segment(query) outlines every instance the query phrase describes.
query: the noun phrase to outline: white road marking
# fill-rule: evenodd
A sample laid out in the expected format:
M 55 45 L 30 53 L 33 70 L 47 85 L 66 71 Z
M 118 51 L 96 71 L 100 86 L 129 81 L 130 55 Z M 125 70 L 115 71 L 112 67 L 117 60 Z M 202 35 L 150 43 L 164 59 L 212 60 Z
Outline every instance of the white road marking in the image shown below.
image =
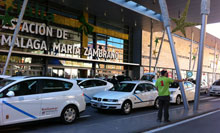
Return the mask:
M 215 97 L 207 97 L 203 98 L 200 98 L 200 100 L 204 100 L 213 99 Z
M 211 100 L 208 100 L 212 102 L 219 101 L 220 99 L 215 99 Z
M 175 123 L 162 127 L 157 128 L 149 131 L 143 132 L 146 133 L 152 133 L 167 129 L 172 127 L 186 123 L 200 118 L 210 115 L 215 113 L 220 112 L 220 110 L 216 110 L 216 111 L 211 112 L 201 115 L 188 119 Z
M 200 96 L 200 98 L 206 97 L 208 96 L 202 96 L 204 95 Z
M 82 115 L 84 116 L 80 116 L 80 118 L 84 118 L 91 117 L 91 115 Z

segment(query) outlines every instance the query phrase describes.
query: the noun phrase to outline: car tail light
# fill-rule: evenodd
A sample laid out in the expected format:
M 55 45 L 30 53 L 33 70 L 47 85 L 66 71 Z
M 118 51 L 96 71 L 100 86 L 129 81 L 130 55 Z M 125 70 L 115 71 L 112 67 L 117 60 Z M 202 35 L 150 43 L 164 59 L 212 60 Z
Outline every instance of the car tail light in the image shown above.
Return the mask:
M 82 96 L 84 96 L 84 93 L 82 93 Z

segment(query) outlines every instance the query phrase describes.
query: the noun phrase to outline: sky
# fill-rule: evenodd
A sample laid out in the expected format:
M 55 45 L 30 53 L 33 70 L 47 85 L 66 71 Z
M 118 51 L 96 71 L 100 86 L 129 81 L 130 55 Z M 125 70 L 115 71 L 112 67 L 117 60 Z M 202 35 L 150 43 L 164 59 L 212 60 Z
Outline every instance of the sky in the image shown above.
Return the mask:
M 207 32 L 220 39 L 220 23 L 215 23 L 211 24 L 207 24 L 206 31 Z M 200 26 L 195 26 L 198 28 L 200 28 Z

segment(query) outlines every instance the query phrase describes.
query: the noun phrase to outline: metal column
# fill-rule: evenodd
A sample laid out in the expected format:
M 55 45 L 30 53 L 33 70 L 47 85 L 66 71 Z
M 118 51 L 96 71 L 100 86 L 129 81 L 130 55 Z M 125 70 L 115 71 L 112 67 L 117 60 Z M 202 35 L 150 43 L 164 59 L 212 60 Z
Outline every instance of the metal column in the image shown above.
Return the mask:
M 192 36 L 190 48 L 190 53 L 189 66 L 189 72 L 191 69 L 192 60 L 192 56 L 193 44 L 194 36 L 194 32 L 192 30 L 192 34 L 191 32 Z
M 196 80 L 196 89 L 194 105 L 194 111 L 197 111 L 198 109 L 199 100 L 200 94 L 200 88 L 202 72 L 203 59 L 204 45 L 204 41 L 206 33 L 206 29 L 207 19 L 210 12 L 210 0 L 202 0 L 201 3 L 201 8 L 202 22 L 200 36 L 199 52 L 198 61 L 197 71 Z
M 218 67 L 219 55 L 220 54 L 218 54 L 216 66 L 215 71 L 215 80 L 216 78 L 216 74 Z
M 161 42 L 158 53 L 156 60 L 156 62 L 154 68 L 154 72 L 156 72 L 156 68 L 158 63 L 159 58 L 162 47 L 164 40 L 165 36 L 165 32 L 167 31 L 163 31 L 162 41 Z
M 170 20 L 168 12 L 167 5 L 165 0 L 159 0 L 159 2 L 162 14 L 164 26 L 167 32 L 168 38 L 169 38 L 170 46 L 171 50 L 174 63 L 176 70 L 178 80 L 182 80 L 178 62 L 176 54 L 176 52 L 172 36 L 170 28 Z M 183 83 L 181 82 L 179 83 L 182 96 L 185 110 L 188 110 L 189 108 L 188 101 L 187 101 L 184 89 Z
M 16 27 L 14 32 L 12 41 L 10 45 L 10 49 L 8 53 L 7 59 L 4 67 L 3 72 L 2 74 L 5 75 L 7 68 L 11 55 L 15 42 L 16 39 L 19 31 L 20 29 L 20 25 L 23 18 L 24 13 L 28 2 L 28 0 L 24 0 L 22 7 L 22 9 L 20 13 Z
M 216 75 L 215 71 L 216 63 L 216 58 L 217 44 L 215 40 L 215 44 L 214 57 L 213 68 L 212 81 L 213 83 L 216 79 L 215 78 L 215 73 Z
M 149 62 L 149 72 L 151 72 L 152 58 L 152 52 L 153 38 L 153 21 L 151 18 L 151 29 L 150 42 L 150 49 Z
M 192 72 L 194 72 L 195 64 L 195 63 L 197 59 L 197 57 L 196 59 L 199 49 L 199 45 L 197 49 L 195 56 L 196 55 L 194 60 L 193 63 Z

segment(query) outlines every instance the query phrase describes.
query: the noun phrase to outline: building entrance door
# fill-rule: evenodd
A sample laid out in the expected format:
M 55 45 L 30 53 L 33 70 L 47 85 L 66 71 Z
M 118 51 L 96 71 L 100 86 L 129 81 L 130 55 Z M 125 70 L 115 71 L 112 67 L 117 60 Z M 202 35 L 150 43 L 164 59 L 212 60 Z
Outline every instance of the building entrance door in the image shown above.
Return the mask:
M 78 69 L 66 68 L 65 69 L 64 77 L 70 79 L 74 78 L 78 78 Z
M 52 72 L 52 76 L 55 77 L 64 77 L 64 68 L 53 68 Z

